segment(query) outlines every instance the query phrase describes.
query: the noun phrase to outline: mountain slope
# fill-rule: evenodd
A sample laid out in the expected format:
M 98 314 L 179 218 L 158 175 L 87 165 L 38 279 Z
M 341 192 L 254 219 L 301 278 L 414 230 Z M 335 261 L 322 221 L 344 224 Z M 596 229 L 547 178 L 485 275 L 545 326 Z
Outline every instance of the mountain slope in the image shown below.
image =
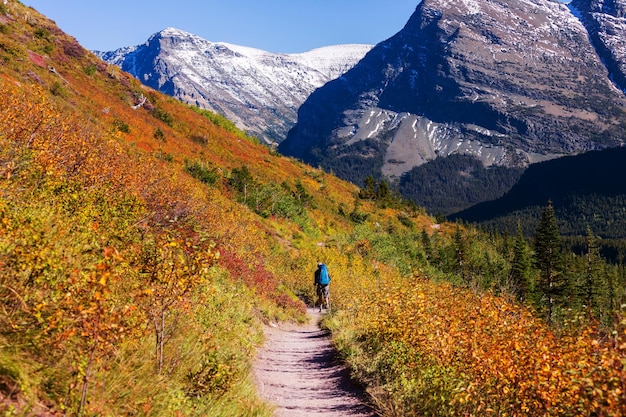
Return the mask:
M 297 123 L 279 149 L 282 153 L 300 158 L 309 163 L 331 169 L 342 177 L 358 183 L 369 174 L 397 179 L 410 170 L 435 158 L 460 153 L 476 156 L 486 165 L 519 166 L 579 151 L 622 145 L 626 137 L 625 96 L 610 82 L 607 70 L 588 39 L 587 31 L 565 5 L 549 0 L 511 0 L 463 1 L 424 0 L 401 32 L 388 40 L 379 44 L 348 73 L 314 92 L 300 108 Z
M 581 20 L 589 32 L 590 37 L 596 49 L 608 68 L 611 78 L 622 91 L 626 92 L 626 0 L 609 0 L 605 1 L 593 0 L 573 0 L 569 5 L 576 15 L 580 16 Z
M 222 43 L 210 42 L 199 37 L 174 28 L 168 28 L 151 36 L 145 44 L 97 54 L 106 61 L 133 75 L 145 84 L 188 103 L 215 111 L 234 121 L 238 127 L 262 138 L 269 143 L 282 141 L 295 122 L 297 109 L 310 93 L 328 81 L 336 78 L 348 70 L 372 48 L 367 45 L 343 45 L 326 47 L 299 54 L 276 54 L 257 49 Z
M 624 211 L 626 200 L 626 147 L 589 152 L 581 155 L 564 157 L 532 165 L 524 173 L 518 182 L 502 198 L 482 203 L 450 216 L 451 219 L 461 219 L 512 231 L 516 229 L 516 224 L 519 220 L 528 236 L 534 232 L 530 227 L 549 201 L 553 202 L 555 211 L 561 223 L 561 232 L 569 235 L 584 236 L 586 227 L 590 226 L 594 233 L 604 238 L 626 239 L 626 217 Z
M 464 209 L 478 203 L 495 199 L 500 197 L 504 194 L 517 182 L 524 171 L 524 168 L 511 168 L 500 166 L 484 167 L 480 160 L 470 155 L 453 154 L 445 158 L 439 158 L 415 168 L 403 175 L 398 184 L 398 191 L 404 196 L 422 206 L 428 208 L 431 213 L 439 215 L 447 215 Z

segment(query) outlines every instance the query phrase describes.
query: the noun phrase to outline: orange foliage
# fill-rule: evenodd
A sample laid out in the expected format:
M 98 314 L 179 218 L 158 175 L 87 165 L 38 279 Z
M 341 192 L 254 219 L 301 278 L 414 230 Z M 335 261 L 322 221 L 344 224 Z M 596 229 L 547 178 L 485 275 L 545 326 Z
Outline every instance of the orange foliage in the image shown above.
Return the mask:
M 427 281 L 418 281 L 409 286 L 387 285 L 376 293 L 362 309 L 367 313 L 358 316 L 366 334 L 382 343 L 403 343 L 414 352 L 414 363 L 408 363 L 407 368 L 435 367 L 454 370 L 456 388 L 448 403 L 457 414 L 477 415 L 490 414 L 506 416 L 547 415 L 625 415 L 626 411 L 626 328 L 610 342 L 600 340 L 591 330 L 557 336 L 526 308 L 497 296 L 475 293 L 446 284 L 434 284 Z

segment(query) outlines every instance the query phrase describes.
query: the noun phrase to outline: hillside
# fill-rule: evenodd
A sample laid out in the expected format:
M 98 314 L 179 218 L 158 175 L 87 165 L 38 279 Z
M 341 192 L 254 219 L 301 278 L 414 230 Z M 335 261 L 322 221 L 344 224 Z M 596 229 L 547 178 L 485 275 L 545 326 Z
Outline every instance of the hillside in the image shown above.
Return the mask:
M 485 202 L 450 216 L 451 219 L 460 219 L 503 230 L 515 231 L 518 220 L 522 224 L 526 235 L 532 235 L 532 225 L 548 201 L 552 201 L 556 214 L 560 221 L 560 229 L 563 234 L 573 236 L 584 236 L 588 225 L 599 237 L 613 239 L 626 239 L 626 219 L 624 215 L 624 206 L 626 199 L 626 147 L 601 151 L 590 152 L 575 156 L 564 157 L 530 166 L 510 191 L 500 198 Z
M 542 269 L 526 261 L 556 250 L 531 250 L 522 238 L 490 234 L 457 224 L 435 223 L 424 211 L 396 196 L 384 182 L 374 181 L 362 190 L 323 171 L 273 152 L 217 114 L 188 105 L 140 84 L 135 78 L 91 54 L 48 19 L 17 1 L 0 2 L 0 356 L 0 412 L 5 415 L 63 416 L 271 416 L 272 409 L 260 400 L 250 374 L 251 362 L 264 337 L 261 323 L 305 320 L 305 305 L 313 301 L 312 274 L 318 260 L 328 263 L 332 276 L 333 310 L 323 324 L 333 332 L 333 342 L 352 374 L 367 389 L 368 399 L 382 416 L 518 414 L 522 415 L 625 415 L 626 327 L 620 307 L 626 303 L 626 272 L 596 257 L 592 238 L 588 256 L 566 255 L 556 275 L 561 281 L 549 286 Z
M 414 201 L 419 205 L 428 208 L 429 212 L 439 215 L 448 215 L 484 201 L 489 201 L 500 197 L 513 187 L 524 171 L 524 168 L 510 168 L 499 166 L 485 167 L 478 158 L 470 155 L 455 154 L 445 158 L 437 158 L 429 163 L 421 165 L 404 174 L 397 185 L 399 192 L 408 199 Z

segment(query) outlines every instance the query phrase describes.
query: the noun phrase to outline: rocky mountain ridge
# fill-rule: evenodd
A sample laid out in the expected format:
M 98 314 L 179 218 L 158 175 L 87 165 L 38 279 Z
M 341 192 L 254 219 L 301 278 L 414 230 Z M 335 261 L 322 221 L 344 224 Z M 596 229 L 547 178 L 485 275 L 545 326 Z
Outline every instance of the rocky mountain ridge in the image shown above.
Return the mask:
M 101 58 L 138 78 L 142 83 L 188 103 L 220 113 L 236 123 L 238 127 L 270 143 L 282 141 L 295 122 L 298 108 L 313 91 L 327 82 L 338 77 L 351 68 L 371 49 L 371 45 L 342 45 L 320 48 L 300 54 L 278 54 L 252 48 L 218 42 L 211 42 L 200 37 L 175 28 L 168 28 L 151 36 L 145 44 L 109 52 L 96 52 Z
M 626 0 L 574 0 L 570 3 L 570 7 L 581 20 L 589 32 L 591 40 L 609 71 L 611 78 L 619 89 L 626 92 Z
M 349 72 L 314 92 L 300 109 L 297 124 L 278 148 L 281 152 L 330 169 L 347 179 L 360 183 L 367 174 L 397 179 L 410 170 L 435 158 L 458 153 L 473 155 L 486 165 L 521 166 L 558 156 L 596 149 L 623 145 L 626 138 L 626 100 L 623 92 L 612 83 L 607 68 L 589 40 L 587 30 L 566 5 L 550 0 L 423 0 L 402 31 L 388 40 L 379 44 Z

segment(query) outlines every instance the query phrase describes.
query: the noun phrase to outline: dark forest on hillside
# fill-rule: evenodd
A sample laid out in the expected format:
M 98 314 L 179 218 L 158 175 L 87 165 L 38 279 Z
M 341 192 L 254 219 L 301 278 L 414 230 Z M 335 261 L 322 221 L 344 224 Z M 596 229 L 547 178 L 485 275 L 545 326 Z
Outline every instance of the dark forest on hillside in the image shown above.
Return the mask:
M 469 155 L 450 155 L 449 157 L 436 159 L 413 169 L 405 174 L 400 180 L 398 186 L 399 191 L 404 197 L 413 201 L 418 205 L 425 207 L 429 212 L 437 215 L 454 213 L 484 201 L 492 200 L 501 196 L 513 186 L 523 173 L 523 169 L 519 168 L 493 167 L 485 168 L 479 160 Z
M 611 239 L 622 239 L 626 237 L 626 148 L 616 148 L 602 151 L 595 151 L 536 164 L 529 167 L 514 187 L 501 198 L 480 204 L 450 216 L 452 220 L 459 219 L 502 231 L 515 229 L 519 221 L 526 236 L 530 234 L 543 208 L 551 201 L 558 219 L 561 233 L 567 236 L 585 236 L 587 226 L 599 237 Z

